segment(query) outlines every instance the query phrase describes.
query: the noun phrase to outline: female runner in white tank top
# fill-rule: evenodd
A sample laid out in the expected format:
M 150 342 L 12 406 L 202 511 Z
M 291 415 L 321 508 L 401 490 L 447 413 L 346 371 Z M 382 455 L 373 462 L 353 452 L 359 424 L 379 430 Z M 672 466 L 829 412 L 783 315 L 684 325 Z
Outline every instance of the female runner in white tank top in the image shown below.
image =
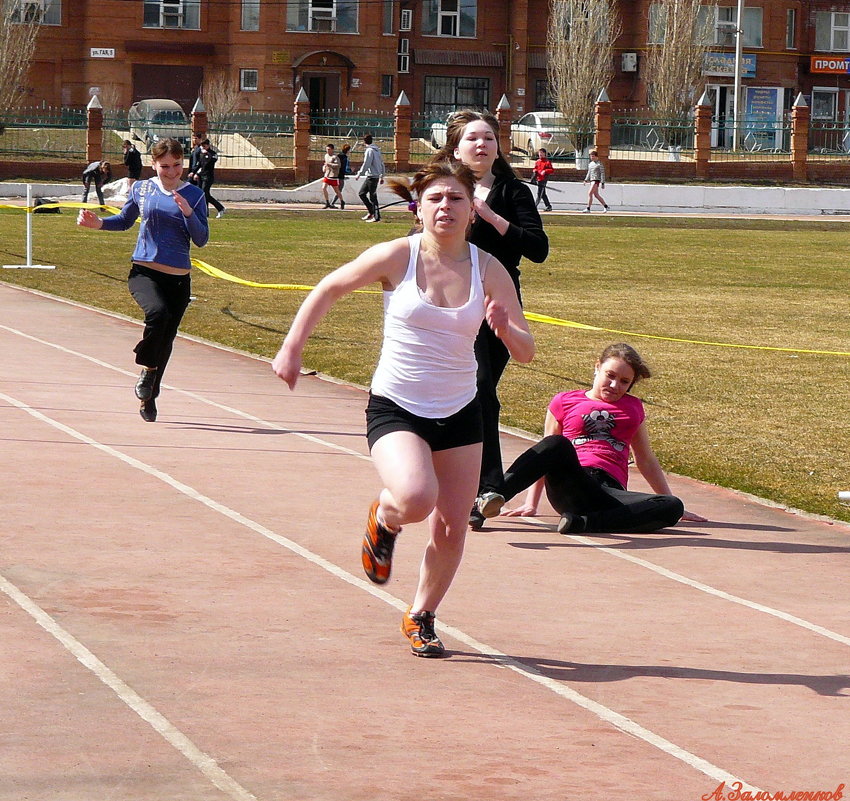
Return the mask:
M 389 579 L 394 540 L 403 525 L 429 519 L 430 539 L 422 562 L 417 590 L 401 625 L 415 655 L 442 656 L 445 650 L 434 630 L 434 613 L 449 588 L 461 560 L 471 504 L 476 496 L 481 455 L 481 416 L 476 397 L 475 337 L 484 318 L 518 362 L 531 361 L 534 345 L 511 279 L 499 261 L 466 242 L 466 231 L 473 218 L 474 175 L 465 165 L 442 162 L 425 167 L 401 193 L 413 192 L 418 198 L 417 215 L 423 226 L 423 234 L 378 244 L 323 278 L 302 304 L 271 367 L 293 389 L 299 376 L 305 341 L 336 300 L 358 288 L 380 281 L 384 289 L 385 321 L 381 358 L 373 379 L 367 417 L 370 452 L 384 486 L 370 511 L 362 547 L 363 566 L 370 579 L 381 584 Z

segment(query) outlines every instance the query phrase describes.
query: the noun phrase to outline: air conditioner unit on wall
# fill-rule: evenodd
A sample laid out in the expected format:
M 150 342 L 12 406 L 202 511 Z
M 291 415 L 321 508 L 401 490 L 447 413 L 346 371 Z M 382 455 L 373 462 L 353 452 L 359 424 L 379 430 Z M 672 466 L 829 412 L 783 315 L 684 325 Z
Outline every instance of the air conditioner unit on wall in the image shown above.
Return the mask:
M 623 72 L 637 72 L 637 52 L 622 52 L 621 68 Z

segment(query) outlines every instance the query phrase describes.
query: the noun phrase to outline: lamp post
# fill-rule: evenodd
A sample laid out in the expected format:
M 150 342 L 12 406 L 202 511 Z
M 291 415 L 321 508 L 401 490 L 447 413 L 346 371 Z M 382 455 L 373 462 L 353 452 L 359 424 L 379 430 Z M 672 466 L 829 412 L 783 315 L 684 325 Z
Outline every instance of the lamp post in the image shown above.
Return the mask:
M 737 151 L 739 147 L 740 117 L 739 108 L 741 89 L 742 49 L 743 43 L 743 31 L 742 26 L 743 18 L 744 0 L 738 0 L 735 33 L 735 53 L 733 111 L 734 122 L 733 135 L 733 150 Z

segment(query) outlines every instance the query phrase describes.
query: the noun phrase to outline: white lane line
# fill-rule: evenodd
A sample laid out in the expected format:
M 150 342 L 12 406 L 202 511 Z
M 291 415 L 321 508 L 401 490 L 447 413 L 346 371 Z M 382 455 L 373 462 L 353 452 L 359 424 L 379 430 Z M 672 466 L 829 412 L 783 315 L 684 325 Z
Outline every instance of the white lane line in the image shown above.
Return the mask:
M 0 393 L 0 398 L 48 425 L 138 470 L 159 480 L 191 499 L 282 546 L 332 575 L 373 595 L 401 612 L 408 608 L 405 602 L 353 575 L 328 560 L 253 520 L 203 494 L 166 473 L 49 417 L 4 393 Z M 754 793 L 760 791 L 724 770 L 676 745 L 617 712 L 544 675 L 539 671 L 475 639 L 459 629 L 438 622 L 440 631 L 486 656 L 493 657 L 500 664 L 529 679 L 586 710 L 618 729 L 645 742 L 715 780 L 731 784 L 740 782 L 742 787 Z
M 180 753 L 216 787 L 235 801 L 257 801 L 256 797 L 227 774 L 212 757 L 201 750 L 154 707 L 137 693 L 90 651 L 60 625 L 46 612 L 6 578 L 0 575 L 0 590 L 35 620 L 37 624 L 62 644 L 71 655 L 108 687 L 134 712 L 148 724 Z
M 667 578 L 702 592 L 777 618 L 839 643 L 850 646 L 850 637 L 837 633 L 819 625 L 777 609 L 732 594 L 690 578 L 635 556 L 598 543 L 587 537 L 567 534 L 563 536 L 579 543 L 640 566 Z M 542 521 L 527 519 L 523 519 L 526 523 L 552 531 L 552 526 Z
M 850 645 L 850 638 L 780 610 L 734 595 L 679 574 L 637 557 L 597 543 L 587 538 L 568 535 L 576 541 L 638 565 L 689 587 L 777 618 L 839 643 Z M 372 457 L 314 436 L 287 429 L 246 412 L 214 401 L 193 392 L 163 384 L 163 386 L 198 401 L 270 429 L 287 432 L 319 445 L 351 455 L 359 459 L 370 461 Z M 136 374 L 87 355 L 0 324 L 0 329 L 5 330 L 44 345 L 89 361 L 110 370 L 132 377 Z M 541 521 L 525 519 L 527 523 L 551 530 L 551 526 Z
M 162 387 L 176 392 L 208 405 L 276 431 L 282 431 L 319 445 L 342 452 L 360 459 L 371 461 L 371 457 L 362 453 L 308 434 L 292 430 L 254 416 L 247 412 L 222 404 L 188 390 L 184 390 L 163 382 Z M 138 374 L 88 355 L 26 333 L 8 326 L 0 324 L 0 329 L 45 346 L 90 362 L 98 366 L 135 379 Z

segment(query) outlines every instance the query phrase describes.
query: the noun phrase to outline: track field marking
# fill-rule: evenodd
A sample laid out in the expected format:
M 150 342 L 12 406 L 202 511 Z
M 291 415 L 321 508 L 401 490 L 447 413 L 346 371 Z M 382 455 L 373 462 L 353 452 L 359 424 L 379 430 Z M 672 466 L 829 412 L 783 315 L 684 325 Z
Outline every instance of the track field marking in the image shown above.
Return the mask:
M 645 568 L 672 580 L 697 590 L 772 616 L 845 645 L 850 645 L 850 638 L 785 612 L 732 594 L 674 572 L 648 561 L 600 544 L 588 538 L 569 535 L 575 541 Z M 283 431 L 328 448 L 348 454 L 362 460 L 371 461 L 370 456 L 314 436 L 287 429 L 239 409 L 222 404 L 191 391 L 163 384 L 164 387 L 203 403 L 273 430 Z M 38 343 L 91 362 L 115 372 L 135 378 L 135 373 L 100 360 L 96 358 L 0 324 L 0 328 Z M 551 531 L 551 525 L 541 521 L 524 518 L 525 522 Z
M 408 604 L 374 585 L 351 574 L 330 561 L 207 496 L 166 473 L 112 447 L 104 444 L 46 415 L 1 391 L 0 398 L 36 419 L 164 483 L 189 498 L 284 547 L 307 561 L 355 587 L 365 591 L 401 612 L 407 608 Z M 759 789 L 642 726 L 629 718 L 544 675 L 539 671 L 479 641 L 457 628 L 437 623 L 441 631 L 525 678 L 529 679 L 596 716 L 621 731 L 641 740 L 716 781 L 740 784 L 741 788 L 756 793 Z M 180 735 L 199 755 L 210 761 L 212 765 L 198 761 L 194 751 L 184 752 L 180 738 L 171 741 L 156 725 L 159 718 L 169 726 L 167 721 L 79 643 L 71 637 L 21 592 L 2 579 L 0 588 L 32 614 L 22 601 L 53 623 L 57 632 L 46 627 L 38 615 L 33 617 L 88 667 L 92 669 L 73 649 L 77 647 L 97 663 L 104 673 L 95 673 L 128 704 L 136 699 L 157 716 L 152 720 L 138 709 L 134 709 L 206 775 L 213 777 L 205 768 L 223 772 L 213 761 Z M 246 796 L 232 796 L 241 800 L 255 799 L 252 795 L 233 782 Z M 133 696 L 128 699 L 121 694 L 124 688 Z
M 37 624 L 58 641 L 74 657 L 108 687 L 134 712 L 148 724 L 181 754 L 215 786 L 235 801 L 257 801 L 256 797 L 233 779 L 219 766 L 215 759 L 201 750 L 154 707 L 129 686 L 79 641 L 46 612 L 6 578 L 0 575 L 0 590 L 35 620 Z

